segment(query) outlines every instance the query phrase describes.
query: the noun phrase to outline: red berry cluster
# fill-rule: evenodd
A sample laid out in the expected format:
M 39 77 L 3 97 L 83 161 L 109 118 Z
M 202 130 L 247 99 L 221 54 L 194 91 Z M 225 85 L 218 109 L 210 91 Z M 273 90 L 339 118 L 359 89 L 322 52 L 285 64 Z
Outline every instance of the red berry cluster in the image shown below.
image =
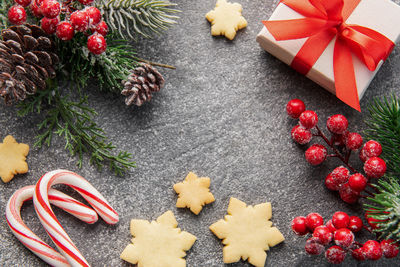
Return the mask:
M 60 39 L 64 41 L 72 40 L 76 32 L 81 32 L 88 36 L 87 42 L 87 46 L 90 52 L 94 54 L 100 54 L 104 52 L 107 46 L 105 38 L 108 32 L 108 25 L 102 20 L 102 16 L 100 10 L 94 6 L 90 6 L 94 0 L 79 0 L 80 3 L 86 7 L 80 10 L 79 10 L 72 6 L 74 0 L 56 1 L 58 0 L 13 0 L 17 3 L 8 10 L 8 18 L 11 23 L 19 25 L 25 23 L 27 18 L 25 7 L 29 7 L 32 14 L 36 17 L 41 18 L 41 28 L 48 34 L 55 34 Z M 64 17 L 64 21 L 60 21 L 60 17 Z
M 363 223 L 360 217 L 354 216 L 350 216 L 344 212 L 335 212 L 330 221 L 325 224 L 322 217 L 317 213 L 309 213 L 306 217 L 300 216 L 293 219 L 292 224 L 292 230 L 298 235 L 305 235 L 312 232 L 312 237 L 306 240 L 305 249 L 308 254 L 315 255 L 321 254 L 325 251 L 325 258 L 331 263 L 338 264 L 344 261 L 347 252 L 350 252 L 354 259 L 361 261 L 368 259 L 371 260 L 377 260 L 384 256 L 388 258 L 396 257 L 399 252 L 399 245 L 392 240 L 382 240 L 380 243 L 373 240 L 369 240 L 363 244 L 356 242 L 354 233 L 360 232 L 363 228 Z M 325 250 L 324 248 L 333 242 L 336 244 Z
M 299 144 L 303 145 L 309 143 L 313 136 L 321 137 L 334 153 L 329 155 L 326 146 L 317 143 L 310 146 L 305 152 L 305 159 L 312 165 L 318 165 L 322 163 L 329 157 L 337 157 L 348 167 L 340 166 L 333 170 L 325 179 L 325 184 L 327 188 L 334 191 L 338 191 L 342 200 L 348 203 L 355 203 L 360 197 L 360 193 L 365 190 L 371 178 L 380 178 L 386 173 L 386 162 L 379 157 L 382 152 L 382 147 L 378 142 L 371 140 L 363 145 L 363 139 L 361 135 L 355 132 L 348 132 L 348 121 L 345 116 L 339 114 L 329 117 L 326 124 L 331 136 L 330 140 L 318 127 L 318 116 L 313 110 L 306 110 L 305 104 L 300 99 L 293 99 L 288 102 L 286 109 L 289 116 L 299 120 L 299 124 L 293 127 L 291 131 L 292 139 Z M 364 170 L 365 176 L 353 168 L 349 164 L 350 154 L 360 148 L 359 157 L 364 163 Z M 312 133 L 313 129 L 317 133 Z

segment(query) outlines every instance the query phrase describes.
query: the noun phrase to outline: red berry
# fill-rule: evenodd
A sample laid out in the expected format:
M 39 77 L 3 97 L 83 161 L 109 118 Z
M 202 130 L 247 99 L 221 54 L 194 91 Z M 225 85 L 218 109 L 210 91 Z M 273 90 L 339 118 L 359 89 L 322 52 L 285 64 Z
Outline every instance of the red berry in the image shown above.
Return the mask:
M 59 23 L 56 29 L 56 34 L 58 38 L 64 41 L 67 41 L 72 39 L 74 35 L 74 31 L 73 26 L 68 22 L 64 21 L 60 23 Z
M 351 189 L 348 183 L 341 185 L 339 189 L 339 194 L 342 200 L 347 203 L 352 204 L 357 202 L 360 196 L 360 193 L 355 191 Z
M 348 181 L 350 188 L 355 191 L 360 192 L 364 190 L 366 186 L 368 181 L 362 174 L 358 173 L 351 175 Z
M 100 22 L 102 17 L 101 13 L 99 9 L 93 6 L 89 6 L 91 7 L 86 7 L 84 10 L 88 16 L 89 18 L 89 25 L 96 25 Z
M 372 229 L 377 229 L 379 228 L 378 223 L 384 222 L 387 220 L 381 220 L 375 219 L 371 217 L 371 214 L 375 214 L 377 213 L 372 210 L 368 210 L 365 214 L 365 217 L 368 223 Z M 382 213 L 388 214 L 388 212 L 384 212 Z
M 399 245 L 393 240 L 390 239 L 386 240 L 382 240 L 380 243 L 383 254 L 386 258 L 393 258 L 397 256 L 399 252 Z
M 30 10 L 31 12 L 34 16 L 39 18 L 43 16 L 40 8 L 38 2 L 34 0 L 34 2 L 33 0 L 30 6 Z
M 368 240 L 363 246 L 362 248 L 364 252 L 367 259 L 372 260 L 377 260 L 381 258 L 383 253 L 381 248 L 380 243 L 374 240 Z
M 292 128 L 291 133 L 292 139 L 299 144 L 303 145 L 309 143 L 312 137 L 312 133 L 308 130 L 298 125 L 297 125 Z
M 18 25 L 23 24 L 26 22 L 27 15 L 26 14 L 25 9 L 21 6 L 17 5 L 13 5 L 8 11 L 8 19 L 10 22 L 10 23 Z
M 332 220 L 329 220 L 326 224 L 326 225 L 331 232 L 333 233 L 337 230 L 334 226 L 332 222 Z
M 347 182 L 349 178 L 350 172 L 348 169 L 342 166 L 340 166 L 336 168 L 332 171 L 332 176 L 334 180 L 335 180 L 337 184 L 341 185 Z
M 48 34 L 53 34 L 55 33 L 57 28 L 57 24 L 59 23 L 59 17 L 57 17 L 53 19 L 50 19 L 45 17 L 41 19 L 41 28 Z
M 295 119 L 299 118 L 301 114 L 301 113 L 305 111 L 305 106 L 304 102 L 298 99 L 293 99 L 289 101 L 286 107 L 286 110 L 289 116 Z
M 316 113 L 314 111 L 310 110 L 305 110 L 307 111 L 302 112 L 299 118 L 300 124 L 302 126 L 307 129 L 310 129 L 314 127 L 318 122 L 318 117 Z
M 329 228 L 326 226 L 322 225 L 315 228 L 312 236 L 317 240 L 320 244 L 325 245 L 329 244 L 332 241 L 333 235 Z
M 336 114 L 338 115 L 334 115 L 328 118 L 327 123 L 327 127 L 330 132 L 337 134 L 342 134 L 346 131 L 348 126 L 348 122 L 346 118 L 342 115 L 340 114 Z
M 381 155 L 382 151 L 382 147 L 380 143 L 376 141 L 372 140 L 371 140 L 366 143 L 365 144 L 363 148 L 365 149 L 365 153 L 368 158 L 371 157 L 378 157 Z
M 89 24 L 89 18 L 86 12 L 78 10 L 78 11 L 73 12 L 70 17 L 70 21 L 75 30 L 79 31 L 80 32 L 85 32 L 88 28 Z
M 346 129 L 345 133 L 341 134 L 332 134 L 332 140 L 334 145 L 339 146 L 344 146 L 346 141 L 346 137 L 348 133 L 348 132 Z
M 323 225 L 323 219 L 321 215 L 317 213 L 311 213 L 306 216 L 306 224 L 307 228 L 311 231 L 314 231 L 315 228 L 319 226 Z
M 339 212 L 335 212 L 332 217 L 332 222 L 335 228 L 338 229 L 343 228 L 347 228 L 349 224 L 350 219 L 348 215 L 344 212 L 337 211 Z
M 78 0 L 81 4 L 86 5 L 91 5 L 92 4 L 94 0 Z
M 365 148 L 362 148 L 359 153 L 359 157 L 362 162 L 366 162 L 368 159 L 367 154 L 366 156 Z
M 357 216 L 350 216 L 348 228 L 353 232 L 355 233 L 361 231 L 363 227 L 363 223 L 361 219 Z
M 57 17 L 60 13 L 61 7 L 59 3 L 57 1 L 53 0 L 43 0 L 43 1 L 40 7 L 41 11 L 43 16 L 50 19 Z
M 324 246 L 318 242 L 315 238 L 310 238 L 306 241 L 305 248 L 305 249 L 307 253 L 313 255 L 317 255 L 321 254 L 324 250 Z
M 349 229 L 345 228 L 341 228 L 341 229 L 336 230 L 334 234 L 334 240 L 337 246 L 338 245 L 347 248 L 351 246 L 353 244 L 354 240 L 354 234 Z
M 384 160 L 378 157 L 371 157 L 365 162 L 364 166 L 364 170 L 367 176 L 373 178 L 379 178 L 383 176 L 385 174 L 386 170 L 386 164 Z
M 105 21 L 101 21 L 101 22 L 97 24 L 94 30 L 94 32 L 96 32 L 104 36 L 106 36 L 108 32 L 108 27 Z
M 308 162 L 312 165 L 318 165 L 325 161 L 325 160 L 327 156 L 327 149 L 322 145 L 318 144 L 314 144 L 308 148 L 305 153 L 305 157 Z
M 107 45 L 106 44 L 105 38 L 102 35 L 95 33 L 88 38 L 87 46 L 90 52 L 97 55 L 103 53 L 106 49 Z
M 338 246 L 333 246 L 326 250 L 325 255 L 326 259 L 331 263 L 334 264 L 339 264 L 343 262 L 345 257 L 346 253 L 343 248 L 342 248 Z
M 294 218 L 291 225 L 292 229 L 295 233 L 295 234 L 300 235 L 304 235 L 308 233 L 309 231 L 306 225 L 306 218 L 303 216 L 299 216 L 295 218 Z
M 353 258 L 359 261 L 364 261 L 366 258 L 365 254 L 363 250 L 363 248 L 357 248 L 352 251 L 352 254 Z
M 325 186 L 330 190 L 334 191 L 338 191 L 340 186 L 341 185 L 337 182 L 338 181 L 334 179 L 331 173 L 330 174 L 329 173 L 325 179 Z
M 26 7 L 30 5 L 31 4 L 31 0 L 15 0 L 16 3 L 24 7 Z
M 349 133 L 346 135 L 345 142 L 346 147 L 351 150 L 355 150 L 359 149 L 362 145 L 363 143 L 363 139 L 361 135 L 357 133 L 353 132 L 354 133 Z

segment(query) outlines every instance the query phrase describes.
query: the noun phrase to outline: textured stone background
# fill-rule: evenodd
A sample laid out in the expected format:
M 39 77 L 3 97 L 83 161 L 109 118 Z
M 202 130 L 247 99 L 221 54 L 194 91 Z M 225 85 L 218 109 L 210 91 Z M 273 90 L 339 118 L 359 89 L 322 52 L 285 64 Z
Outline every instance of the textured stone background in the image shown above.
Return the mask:
M 310 167 L 304 160 L 304 149 L 291 142 L 289 131 L 295 122 L 287 118 L 284 109 L 288 100 L 295 97 L 303 99 L 309 108 L 318 112 L 322 126 L 329 115 L 341 113 L 348 117 L 351 131 L 362 131 L 365 127 L 363 119 L 367 117 L 366 106 L 374 98 L 397 92 L 400 85 L 400 49 L 396 48 L 372 83 L 361 103 L 364 112 L 360 114 L 343 104 L 332 95 L 262 50 L 254 40 L 261 27 L 261 20 L 269 17 L 277 1 L 236 0 L 244 6 L 243 14 L 248 20 L 248 27 L 238 33 L 236 39 L 231 42 L 221 37 L 211 37 L 209 24 L 203 16 L 216 4 L 214 0 L 201 1 L 178 0 L 181 16 L 179 24 L 160 37 L 135 44 L 138 54 L 153 60 L 175 65 L 177 70 L 160 69 L 167 81 L 166 87 L 149 103 L 140 108 L 124 106 L 122 97 L 97 92 L 95 85 L 88 89 L 91 104 L 99 113 L 97 120 L 117 147 L 133 152 L 138 167 L 122 178 L 116 177 L 107 170 L 100 172 L 88 165 L 79 170 L 75 165 L 75 158 L 71 158 L 63 149 L 63 140 L 55 140 L 52 148 L 32 149 L 28 158 L 30 169 L 29 174 L 17 176 L 11 183 L 0 185 L 0 208 L 4 211 L 7 200 L 15 190 L 25 185 L 34 184 L 44 172 L 59 168 L 65 168 L 77 172 L 88 179 L 109 201 L 120 214 L 120 224 L 111 227 L 100 221 L 94 225 L 87 225 L 56 209 L 57 216 L 88 261 L 94 266 L 127 266 L 118 256 L 131 239 L 128 229 L 130 218 L 153 219 L 170 209 L 174 212 L 181 228 L 197 236 L 198 240 L 187 255 L 187 266 L 223 266 L 221 242 L 208 230 L 208 226 L 225 215 L 230 196 L 234 196 L 251 205 L 270 200 L 273 208 L 273 221 L 286 237 L 286 241 L 269 251 L 266 266 L 327 265 L 323 256 L 311 257 L 304 252 L 305 239 L 294 236 L 290 229 L 290 221 L 295 216 L 318 212 L 328 219 L 337 209 L 361 216 L 361 205 L 349 206 L 324 187 L 323 179 L 329 171 L 340 163 L 334 159 L 316 168 Z M 188 210 L 175 208 L 176 196 L 171 185 L 182 180 L 189 171 L 212 178 L 211 189 L 217 201 L 205 207 L 198 217 Z M 0 220 L 0 266 L 43 266 L 43 262 L 22 246 L 9 230 L 3 216 Z M 32 145 L 37 131 L 35 126 L 41 119 L 35 116 L 24 119 L 16 118 L 15 109 L 0 105 L 0 138 L 12 133 L 19 141 Z M 34 231 L 50 243 L 37 218 L 30 203 L 23 207 L 23 218 Z M 387 266 L 400 264 L 399 259 L 365 263 L 359 266 Z M 356 265 L 355 261 L 347 257 L 345 265 Z M 242 262 L 229 266 L 250 266 Z

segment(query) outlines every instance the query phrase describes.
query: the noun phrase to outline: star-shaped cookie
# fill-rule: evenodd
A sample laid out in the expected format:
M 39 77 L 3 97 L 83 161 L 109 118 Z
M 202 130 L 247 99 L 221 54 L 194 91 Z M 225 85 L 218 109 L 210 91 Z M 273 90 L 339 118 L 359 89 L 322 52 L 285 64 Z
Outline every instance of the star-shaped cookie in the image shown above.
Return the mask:
M 212 36 L 223 35 L 230 40 L 233 40 L 238 30 L 247 27 L 247 22 L 241 13 L 242 11 L 242 7 L 240 4 L 227 2 L 226 0 L 217 0 L 216 7 L 211 11 L 206 14 L 206 19 L 212 24 L 211 31 Z
M 193 245 L 196 240 L 196 237 L 188 232 L 182 231 L 177 227 L 178 224 L 172 212 L 173 211 L 167 211 L 155 221 L 137 220 L 135 219 L 131 220 L 130 231 L 133 236 L 132 243 L 127 246 L 120 256 L 124 260 L 142 267 L 186 267 L 186 261 L 182 258 L 186 256 L 185 251 L 189 250 Z
M 219 238 L 224 240 L 221 242 L 225 245 L 223 249 L 223 255 L 224 263 L 233 263 L 238 261 L 242 258 L 257 267 L 264 267 L 267 255 L 265 251 L 274 246 L 284 241 L 284 237 L 276 227 L 272 227 L 272 222 L 268 220 L 272 217 L 271 203 L 264 203 L 253 206 L 248 206 L 243 202 L 235 198 L 231 198 L 228 209 L 228 215 L 226 215 L 224 220 L 220 220 L 210 226 L 210 230 Z
M 0 143 L 0 176 L 3 182 L 7 183 L 13 178 L 15 174 L 22 174 L 28 172 L 28 166 L 26 162 L 26 157 L 29 152 L 29 147 L 27 144 L 17 143 L 15 139 L 11 135 L 7 135 L 3 140 L 3 143 Z
M 198 215 L 202 209 L 205 204 L 211 203 L 215 201 L 213 194 L 209 191 L 210 183 L 210 178 L 206 177 L 198 177 L 194 172 L 189 172 L 184 181 L 176 184 L 173 187 L 176 192 L 179 196 L 175 207 L 182 208 L 188 207 L 194 214 Z

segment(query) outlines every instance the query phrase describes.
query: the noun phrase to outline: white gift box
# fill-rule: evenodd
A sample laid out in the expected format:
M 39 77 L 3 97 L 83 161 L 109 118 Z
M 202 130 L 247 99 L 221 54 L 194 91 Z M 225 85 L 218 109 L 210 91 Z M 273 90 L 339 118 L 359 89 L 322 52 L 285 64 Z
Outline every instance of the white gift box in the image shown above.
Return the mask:
M 347 24 L 355 24 L 370 28 L 382 34 L 395 43 L 400 40 L 400 7 L 389 0 L 362 0 L 345 22 Z M 265 25 L 256 38 L 261 47 L 285 63 L 291 65 L 292 61 L 307 39 L 307 38 L 280 41 L 276 41 Z M 333 65 L 333 53 L 336 36 L 329 44 L 316 62 L 306 76 L 335 95 L 335 87 Z M 353 55 L 353 62 L 359 99 L 361 99 L 365 91 L 381 66 L 383 62 L 381 62 L 375 71 L 370 71 L 359 58 Z M 284 4 L 280 2 L 269 20 L 287 20 L 305 18 L 303 16 Z

